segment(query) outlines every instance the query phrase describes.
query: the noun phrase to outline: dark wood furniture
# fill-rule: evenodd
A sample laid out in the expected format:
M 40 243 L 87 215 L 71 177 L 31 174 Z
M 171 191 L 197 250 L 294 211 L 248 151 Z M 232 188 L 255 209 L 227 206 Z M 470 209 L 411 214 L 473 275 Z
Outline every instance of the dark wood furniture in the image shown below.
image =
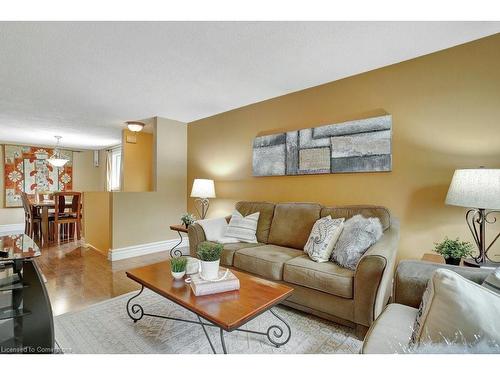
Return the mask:
M 144 316 L 150 316 L 193 323 L 201 326 L 209 342 L 213 352 L 217 353 L 206 331 L 207 326 L 219 328 L 223 352 L 227 353 L 224 337 L 224 331 L 230 332 L 236 330 L 267 336 L 270 342 L 278 347 L 287 343 L 291 336 L 291 330 L 288 324 L 271 309 L 292 294 L 293 288 L 237 271 L 231 270 L 240 282 L 240 290 L 203 296 L 195 296 L 189 284 L 182 280 L 174 280 L 171 274 L 169 262 L 162 262 L 125 272 L 127 276 L 141 285 L 141 291 L 127 302 L 127 314 L 136 322 Z M 145 287 L 187 309 L 196 315 L 198 321 L 161 316 L 147 312 L 137 303 L 131 302 L 143 292 Z M 273 325 L 265 332 L 250 331 L 238 328 L 266 311 L 270 311 L 285 327 Z M 202 318 L 208 322 L 203 322 Z
M 75 227 L 76 229 L 77 240 L 81 240 L 81 221 L 82 217 L 81 212 L 81 192 L 58 192 L 54 194 L 54 207 L 55 211 L 54 220 L 54 236 L 56 243 L 59 239 L 60 225 L 64 226 L 66 231 L 71 236 L 74 232 Z
M 175 231 L 178 233 L 179 237 L 179 241 L 176 245 L 171 248 L 170 252 L 170 256 L 173 257 L 178 256 L 182 256 L 182 253 L 180 249 L 176 248 L 182 243 L 183 239 L 181 233 L 188 233 L 188 228 L 185 226 L 181 224 L 173 224 L 175 225 L 170 225 L 170 230 Z
M 10 302 L 5 306 L 5 298 L 0 309 L 0 347 L 3 353 L 52 353 L 54 349 L 54 334 L 53 317 L 49 297 L 41 274 L 33 258 L 40 256 L 39 249 L 34 241 L 28 236 L 24 234 L 0 237 L 0 291 L 3 295 L 10 294 Z
M 50 232 L 49 229 L 49 217 L 50 219 L 49 211 L 55 210 L 55 200 L 53 199 L 43 200 L 43 195 L 37 199 L 34 197 L 29 197 L 30 203 L 34 208 L 40 212 L 41 220 L 41 247 L 47 247 L 50 245 L 49 236 Z M 73 203 L 66 203 L 66 207 L 71 207 Z
M 25 229 L 24 233 L 32 238 L 39 235 L 41 231 L 41 217 L 39 212 L 37 208 L 31 204 L 30 198 L 27 193 L 21 191 L 21 198 L 23 206 L 25 219 Z

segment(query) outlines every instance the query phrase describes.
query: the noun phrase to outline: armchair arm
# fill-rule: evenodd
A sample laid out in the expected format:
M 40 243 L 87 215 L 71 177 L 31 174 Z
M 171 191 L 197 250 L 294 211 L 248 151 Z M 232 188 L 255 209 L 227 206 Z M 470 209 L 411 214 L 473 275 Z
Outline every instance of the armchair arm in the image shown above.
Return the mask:
M 397 268 L 394 283 L 394 302 L 412 307 L 418 308 L 421 302 L 422 297 L 427 285 L 428 281 L 435 270 L 439 268 L 446 268 L 458 273 L 462 276 L 477 283 L 481 284 L 491 271 L 479 268 L 454 266 L 443 264 L 411 260 L 406 260 L 400 262 Z
M 359 325 L 369 327 L 382 311 L 390 298 L 392 289 L 392 282 L 394 271 L 399 240 L 399 221 L 393 218 L 391 225 L 384 233 L 382 238 L 367 251 L 360 260 L 355 272 L 354 283 L 354 321 Z
M 197 250 L 198 244 L 206 240 L 206 237 L 202 227 L 199 224 L 196 223 L 189 225 L 188 230 L 189 245 L 190 251 L 190 256 L 193 257 L 197 258 Z

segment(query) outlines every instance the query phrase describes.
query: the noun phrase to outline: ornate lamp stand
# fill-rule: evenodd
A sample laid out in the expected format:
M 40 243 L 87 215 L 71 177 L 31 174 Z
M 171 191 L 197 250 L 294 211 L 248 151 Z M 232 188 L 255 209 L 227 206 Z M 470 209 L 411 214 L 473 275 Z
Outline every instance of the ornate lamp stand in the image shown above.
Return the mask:
M 494 262 L 498 265 L 499 262 L 495 262 L 488 256 L 488 252 L 492 246 L 500 236 L 500 231 L 488 246 L 486 243 L 486 224 L 494 224 L 498 219 L 494 216 L 489 216 L 500 213 L 500 210 L 493 210 L 487 211 L 484 209 L 469 209 L 466 214 L 466 221 L 479 251 L 479 256 L 464 260 L 464 263 L 469 266 L 479 267 L 484 266 L 494 266 Z

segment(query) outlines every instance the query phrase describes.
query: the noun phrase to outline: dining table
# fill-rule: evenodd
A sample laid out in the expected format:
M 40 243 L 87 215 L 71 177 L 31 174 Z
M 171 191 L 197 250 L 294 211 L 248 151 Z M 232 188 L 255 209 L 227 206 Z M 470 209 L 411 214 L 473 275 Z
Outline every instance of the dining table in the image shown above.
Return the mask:
M 51 199 L 41 199 L 37 200 L 36 198 L 30 198 L 30 204 L 34 207 L 41 212 L 41 230 L 42 234 L 41 243 L 42 247 L 49 247 L 49 210 L 55 210 L 55 200 Z M 65 208 L 71 208 L 71 202 L 66 202 Z

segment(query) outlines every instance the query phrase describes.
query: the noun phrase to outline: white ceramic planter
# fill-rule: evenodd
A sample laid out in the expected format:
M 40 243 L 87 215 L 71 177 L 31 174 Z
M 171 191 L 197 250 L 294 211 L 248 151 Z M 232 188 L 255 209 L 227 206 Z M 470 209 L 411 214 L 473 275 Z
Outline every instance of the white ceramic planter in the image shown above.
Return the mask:
M 199 260 L 195 258 L 187 256 L 186 258 L 188 259 L 186 269 L 186 274 L 189 275 L 195 274 L 199 272 L 200 265 L 199 264 Z
M 218 273 L 219 269 L 220 259 L 216 261 L 200 261 L 201 265 L 201 277 L 206 280 L 216 280 L 218 277 Z
M 174 278 L 174 279 L 178 280 L 183 278 L 186 272 L 185 271 L 179 272 L 175 272 L 171 271 L 171 273 Z

